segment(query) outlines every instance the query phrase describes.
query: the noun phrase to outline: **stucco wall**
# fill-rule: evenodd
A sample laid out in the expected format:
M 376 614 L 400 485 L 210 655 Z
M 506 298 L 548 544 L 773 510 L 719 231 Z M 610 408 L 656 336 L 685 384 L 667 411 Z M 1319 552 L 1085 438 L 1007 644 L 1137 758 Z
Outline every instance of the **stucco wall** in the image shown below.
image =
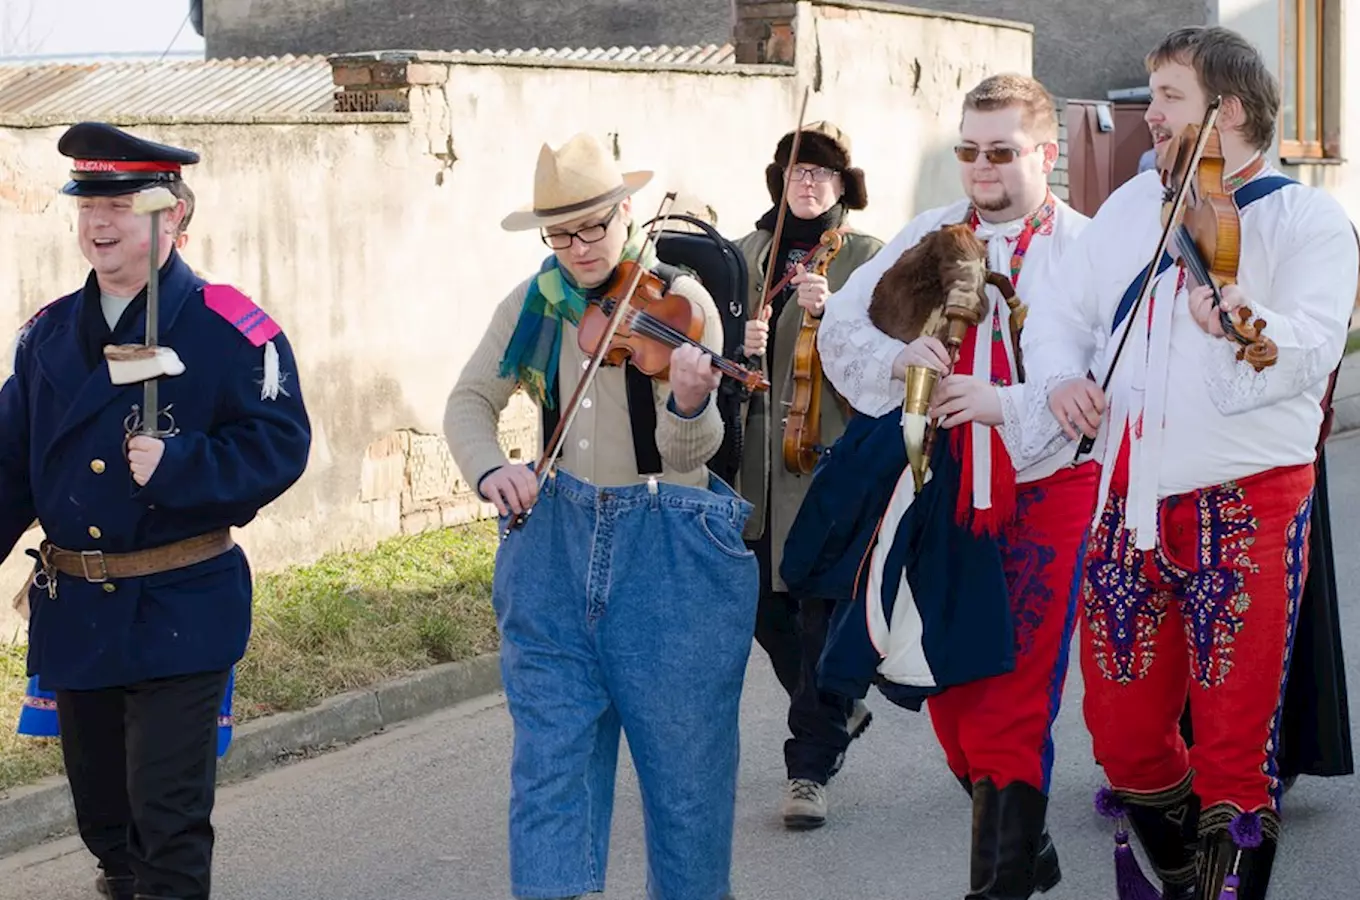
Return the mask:
M 363 545 L 386 535 L 468 517 L 480 510 L 453 468 L 441 432 L 444 399 L 502 296 L 535 269 L 546 252 L 536 235 L 503 233 L 497 224 L 506 212 L 529 202 L 540 143 L 559 144 L 576 131 L 589 131 L 617 147 L 622 166 L 655 169 L 658 178 L 636 200 L 640 214 L 650 217 L 665 190 L 678 190 L 717 211 L 719 228 L 738 238 L 770 204 L 762 176 L 778 138 L 795 124 L 804 86 L 814 87 L 807 120 L 830 116 L 854 136 L 854 161 L 866 170 L 871 207 L 855 221 L 887 240 L 915 210 L 955 199 L 959 190 L 951 153 L 962 94 L 991 71 L 1030 71 L 1031 33 L 1002 24 L 853 8 L 798 5 L 799 65 L 694 69 L 598 64 L 493 63 L 455 55 L 429 56 L 443 83 L 411 89 L 409 115 L 339 114 L 282 122 L 162 121 L 124 123 L 147 138 L 196 149 L 204 160 L 189 174 L 199 199 L 186 256 L 217 279 L 233 282 L 257 299 L 285 328 L 300 358 L 300 380 L 316 429 L 313 458 L 302 481 L 239 535 L 260 570 L 310 559 L 326 549 Z M 74 204 L 56 194 L 69 165 L 54 149 L 64 125 L 0 122 L 0 231 L 24 238 L 0 244 L 0 334 L 11 334 L 40 304 L 79 287 L 87 270 L 74 240 Z M 504 417 L 503 443 L 529 458 L 536 453 L 537 420 L 525 400 Z M 12 596 L 28 560 L 16 552 L 0 571 L 0 599 Z M 13 628 L 0 604 L 0 641 Z

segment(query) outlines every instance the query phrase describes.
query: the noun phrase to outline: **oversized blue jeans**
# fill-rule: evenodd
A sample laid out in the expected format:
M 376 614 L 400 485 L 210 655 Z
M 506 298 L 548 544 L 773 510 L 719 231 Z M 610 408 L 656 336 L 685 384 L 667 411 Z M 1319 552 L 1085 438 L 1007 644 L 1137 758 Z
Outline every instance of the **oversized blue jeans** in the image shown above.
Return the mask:
M 517 898 L 559 898 L 604 891 L 620 732 L 625 732 L 640 785 L 647 843 L 649 900 L 719 900 L 729 893 L 739 742 L 739 707 L 758 598 L 757 564 L 741 535 L 752 506 L 715 477 L 707 490 L 660 483 L 601 489 L 561 471 L 548 481 L 525 524 L 502 540 L 496 562 L 492 598 L 501 635 L 501 670 L 514 730 L 509 821 L 510 887 Z

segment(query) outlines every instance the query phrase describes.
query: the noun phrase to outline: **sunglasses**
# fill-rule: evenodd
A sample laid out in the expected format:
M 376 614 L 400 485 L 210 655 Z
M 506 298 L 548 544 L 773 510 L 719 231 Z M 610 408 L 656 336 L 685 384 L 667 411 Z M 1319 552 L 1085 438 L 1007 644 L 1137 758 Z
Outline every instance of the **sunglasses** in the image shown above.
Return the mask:
M 975 147 L 959 145 L 954 148 L 954 152 L 958 160 L 965 163 L 974 163 L 981 154 L 991 165 L 1005 165 L 1011 163 L 1018 157 L 1027 155 L 1037 149 L 1040 144 L 1023 151 L 1007 147 L 992 148 L 985 150 Z

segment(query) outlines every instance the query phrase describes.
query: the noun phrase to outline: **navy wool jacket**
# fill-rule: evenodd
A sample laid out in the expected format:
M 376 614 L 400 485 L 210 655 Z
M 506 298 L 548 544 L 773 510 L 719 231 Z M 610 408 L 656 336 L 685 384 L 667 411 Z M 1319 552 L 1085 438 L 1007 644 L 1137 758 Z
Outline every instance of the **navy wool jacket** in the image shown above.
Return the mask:
M 925 698 L 946 688 L 1011 671 L 1015 663 L 1014 628 L 1000 548 L 995 538 L 977 535 L 954 519 L 962 469 L 945 431 L 940 433 L 932 454 L 932 477 L 901 518 L 895 533 L 875 535 L 906 462 L 898 410 L 877 419 L 855 417 L 842 440 L 825 456 L 810 488 L 808 499 L 785 546 L 784 578 L 805 597 L 825 589 L 838 601 L 819 665 L 819 685 L 824 691 L 862 699 L 874 683 L 891 702 L 918 711 Z M 914 602 L 923 627 L 921 650 L 935 685 L 911 686 L 888 682 L 876 672 L 881 659 L 868 634 L 867 603 L 879 603 L 890 623 L 896 602 Z M 885 554 L 882 595 L 868 596 L 868 553 Z M 910 598 L 897 596 L 902 573 L 910 588 Z M 802 580 L 789 579 L 790 570 Z
M 125 419 L 142 400 L 142 385 L 113 385 L 106 361 L 91 359 L 89 326 L 82 330 L 82 317 L 100 316 L 100 291 L 93 273 L 81 290 L 50 303 L 19 333 L 13 374 L 0 387 L 0 559 L 36 518 L 52 544 L 65 550 L 121 553 L 152 548 L 231 526 L 244 526 L 299 479 L 306 466 L 312 437 L 292 349 L 272 320 L 232 287 L 206 285 L 174 251 L 159 273 L 159 343 L 175 349 L 187 371 L 159 382 L 160 404 L 170 408 L 178 432 L 165 439 L 164 456 L 145 487 L 134 482 L 124 453 Z M 28 671 L 45 690 L 84 690 L 128 685 L 155 678 L 228 669 L 243 657 L 251 625 L 251 572 L 244 553 L 237 547 L 215 558 L 174 571 L 102 584 L 58 574 L 55 599 L 42 589 L 30 588 Z M 126 315 L 112 334 L 115 344 L 144 342 L 145 315 Z M 277 352 L 281 389 L 269 397 L 262 391 L 267 355 Z

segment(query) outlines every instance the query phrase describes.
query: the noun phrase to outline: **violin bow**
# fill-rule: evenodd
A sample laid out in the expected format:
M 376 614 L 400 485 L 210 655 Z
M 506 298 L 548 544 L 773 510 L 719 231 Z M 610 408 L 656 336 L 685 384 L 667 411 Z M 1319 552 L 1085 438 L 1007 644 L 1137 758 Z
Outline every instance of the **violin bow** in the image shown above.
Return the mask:
M 536 466 L 537 487 L 540 494 L 561 452 L 564 438 L 580 409 L 580 401 L 593 382 L 616 333 L 631 307 L 631 301 L 641 281 L 643 270 L 642 260 L 670 214 L 668 208 L 677 196 L 677 192 L 667 192 L 664 197 L 639 251 L 633 275 L 625 295 L 617 302 L 601 339 L 573 393 Z M 508 537 L 509 533 L 523 525 L 532 511 L 531 507 L 513 518 L 502 534 L 502 538 Z
M 1141 306 L 1151 293 L 1152 287 L 1158 276 L 1157 265 L 1164 254 L 1178 223 L 1190 186 L 1194 180 L 1191 175 L 1197 168 L 1202 157 L 1222 103 L 1221 95 L 1215 97 L 1208 106 L 1198 134 L 1195 147 L 1180 183 L 1171 200 L 1172 206 L 1151 262 L 1146 270 L 1138 296 L 1125 319 L 1126 325 L 1113 357 L 1108 367 L 1101 387 L 1102 393 L 1107 395 L 1112 378 Z M 1083 435 L 1074 457 L 1074 462 L 1082 456 L 1090 453 L 1094 446 L 1095 438 Z
M 766 263 L 766 270 L 763 285 L 753 319 L 759 320 L 769 299 L 774 270 L 776 261 L 774 257 L 778 250 L 788 209 L 788 197 L 792 182 L 792 172 L 798 158 L 806 110 L 810 94 L 810 86 L 805 88 L 797 125 L 790 150 L 789 160 L 785 173 L 783 191 L 780 200 L 769 256 Z

